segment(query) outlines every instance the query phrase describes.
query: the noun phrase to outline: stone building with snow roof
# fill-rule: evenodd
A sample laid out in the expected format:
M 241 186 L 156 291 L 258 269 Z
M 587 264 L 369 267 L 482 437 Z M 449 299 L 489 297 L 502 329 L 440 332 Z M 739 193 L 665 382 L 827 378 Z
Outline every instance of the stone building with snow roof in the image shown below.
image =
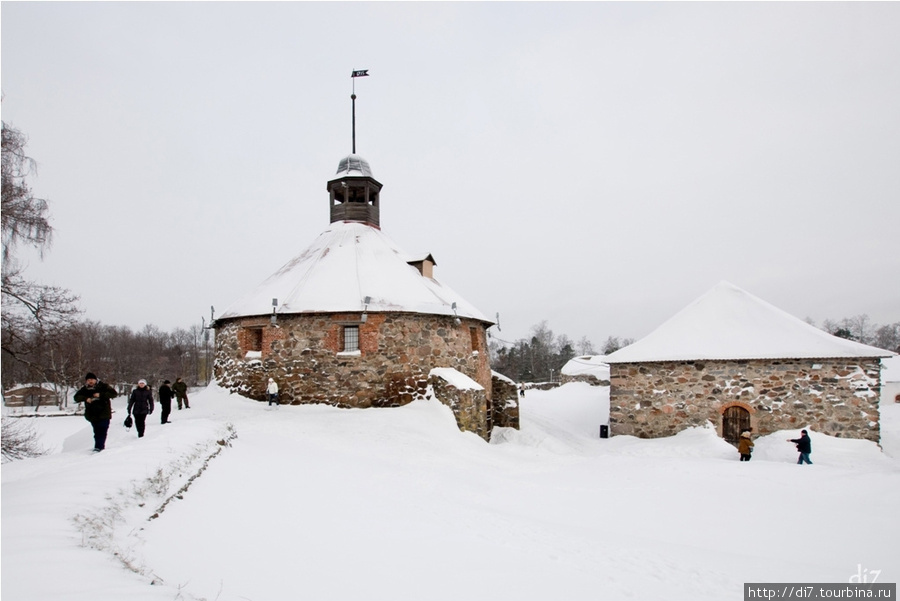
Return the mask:
M 895 353 L 832 336 L 729 283 L 723 281 L 644 338 L 605 357 L 610 367 L 610 430 L 613 435 L 633 435 L 645 438 L 668 437 L 686 428 L 712 423 L 724 439 L 734 443 L 742 431 L 749 428 L 760 436 L 780 430 L 808 428 L 832 436 L 879 441 L 880 359 Z
M 353 153 L 340 161 L 336 175 L 327 184 L 331 224 L 312 244 L 248 294 L 231 305 L 215 320 L 216 338 L 215 374 L 220 386 L 262 401 L 268 377 L 278 382 L 282 404 L 322 403 L 353 408 L 400 406 L 431 394 L 452 408 L 460 428 L 489 438 L 493 425 L 518 427 L 517 395 L 491 376 L 486 330 L 494 323 L 449 287 L 434 277 L 435 261 L 431 254 L 412 256 L 399 249 L 380 229 L 381 183 L 375 180 L 367 160 Z

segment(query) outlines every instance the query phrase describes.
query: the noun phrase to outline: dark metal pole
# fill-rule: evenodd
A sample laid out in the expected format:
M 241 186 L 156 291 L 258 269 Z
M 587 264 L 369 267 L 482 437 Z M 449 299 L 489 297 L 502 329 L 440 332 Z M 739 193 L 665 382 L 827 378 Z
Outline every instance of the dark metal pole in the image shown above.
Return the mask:
M 351 96 L 352 104 L 352 153 L 355 154 L 356 152 L 355 125 L 355 104 L 356 96 L 354 92 Z

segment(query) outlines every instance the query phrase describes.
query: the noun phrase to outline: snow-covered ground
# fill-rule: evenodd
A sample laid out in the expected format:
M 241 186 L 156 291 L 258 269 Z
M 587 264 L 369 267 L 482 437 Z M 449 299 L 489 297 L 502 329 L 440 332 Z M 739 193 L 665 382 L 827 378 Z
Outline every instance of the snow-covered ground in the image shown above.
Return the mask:
M 2 467 L 2 594 L 4 600 L 122 601 L 187 599 L 275 601 L 301 599 L 422 600 L 740 599 L 743 582 L 845 582 L 860 570 L 882 570 L 878 582 L 897 582 L 900 560 L 900 404 L 883 405 L 884 453 L 874 443 L 830 438 L 813 432 L 813 466 L 797 466 L 791 430 L 759 439 L 751 463 L 738 463 L 738 453 L 709 429 L 694 429 L 667 439 L 597 438 L 608 411 L 608 389 L 575 382 L 551 391 L 529 391 L 521 403 L 522 430 L 498 430 L 491 445 L 456 428 L 451 412 L 435 401 L 422 401 L 397 409 L 344 410 L 323 406 L 270 408 L 212 387 L 191 397 L 192 409 L 174 412 L 171 425 L 160 426 L 154 413 L 143 440 L 119 425 L 124 417 L 124 399 L 118 399 L 106 452 L 94 455 L 89 424 L 79 417 L 33 418 L 50 455 L 7 464 Z

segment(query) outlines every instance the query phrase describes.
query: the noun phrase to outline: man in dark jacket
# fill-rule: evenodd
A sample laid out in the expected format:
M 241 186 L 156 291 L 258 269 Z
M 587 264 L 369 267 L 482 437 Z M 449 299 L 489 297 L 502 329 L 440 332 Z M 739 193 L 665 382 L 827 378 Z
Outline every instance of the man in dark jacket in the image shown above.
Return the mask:
M 165 380 L 162 386 L 159 387 L 158 394 L 159 401 L 161 408 L 161 424 L 172 423 L 168 420 L 171 410 L 171 403 L 174 393 L 170 386 L 170 380 Z
M 92 424 L 94 436 L 94 447 L 93 452 L 99 452 L 104 450 L 112 412 L 110 399 L 117 397 L 117 393 L 113 387 L 99 380 L 95 374 L 89 372 L 85 378 L 85 385 L 74 396 L 74 402 L 79 403 L 85 403 L 84 417 Z
M 128 405 L 128 411 L 129 415 L 133 415 L 136 429 L 139 437 L 144 437 L 146 416 L 152 414 L 154 408 L 153 404 L 152 391 L 147 385 L 146 380 L 140 379 L 137 387 L 132 391 Z
M 796 443 L 796 447 L 799 453 L 798 464 L 802 464 L 805 462 L 811 465 L 812 463 L 810 460 L 809 456 L 811 452 L 811 441 L 806 430 L 805 429 L 801 431 L 801 437 L 797 439 L 788 439 L 789 442 Z
M 190 408 L 187 394 L 187 386 L 181 377 L 177 377 L 175 382 L 172 387 L 177 399 L 178 409 L 182 410 L 182 404 L 184 404 L 185 408 Z

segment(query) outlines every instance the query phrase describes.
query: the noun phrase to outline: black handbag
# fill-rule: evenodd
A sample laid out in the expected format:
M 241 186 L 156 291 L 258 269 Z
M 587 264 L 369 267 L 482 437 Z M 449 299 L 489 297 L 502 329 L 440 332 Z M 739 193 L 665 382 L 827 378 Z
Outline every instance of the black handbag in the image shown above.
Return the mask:
M 125 427 L 130 429 L 133 425 L 133 420 L 131 415 L 129 414 L 126 418 L 124 422 Z

